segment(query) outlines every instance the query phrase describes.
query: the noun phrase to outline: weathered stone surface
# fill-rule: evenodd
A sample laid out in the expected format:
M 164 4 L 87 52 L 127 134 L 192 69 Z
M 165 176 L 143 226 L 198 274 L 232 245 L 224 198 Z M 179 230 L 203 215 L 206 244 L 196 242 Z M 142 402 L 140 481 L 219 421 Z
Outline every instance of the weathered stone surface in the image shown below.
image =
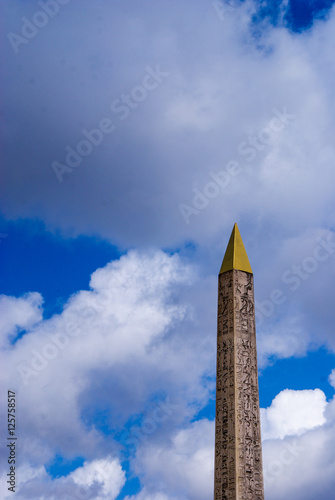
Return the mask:
M 264 500 L 260 422 L 255 326 L 253 274 L 247 272 L 233 269 L 219 275 L 217 356 L 216 426 L 215 433 L 215 467 L 214 500 Z

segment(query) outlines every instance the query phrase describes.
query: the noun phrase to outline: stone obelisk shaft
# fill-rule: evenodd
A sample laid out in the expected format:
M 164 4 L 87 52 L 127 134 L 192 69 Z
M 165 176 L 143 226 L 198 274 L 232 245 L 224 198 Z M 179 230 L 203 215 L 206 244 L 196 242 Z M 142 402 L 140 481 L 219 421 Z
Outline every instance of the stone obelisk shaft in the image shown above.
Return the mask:
M 253 274 L 234 268 L 223 272 L 219 276 L 218 309 L 217 367 L 215 458 L 215 471 L 214 500 L 264 500 L 260 421 L 255 326 Z

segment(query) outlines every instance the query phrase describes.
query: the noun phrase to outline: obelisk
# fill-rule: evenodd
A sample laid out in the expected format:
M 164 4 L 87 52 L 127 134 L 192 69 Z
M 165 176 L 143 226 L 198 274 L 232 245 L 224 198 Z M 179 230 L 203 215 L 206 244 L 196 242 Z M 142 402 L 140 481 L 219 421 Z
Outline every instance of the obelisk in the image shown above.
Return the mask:
M 217 369 L 216 404 L 214 500 L 264 500 L 260 420 L 257 362 L 255 324 L 253 273 L 236 223 L 230 238 L 219 274 L 218 295 Z

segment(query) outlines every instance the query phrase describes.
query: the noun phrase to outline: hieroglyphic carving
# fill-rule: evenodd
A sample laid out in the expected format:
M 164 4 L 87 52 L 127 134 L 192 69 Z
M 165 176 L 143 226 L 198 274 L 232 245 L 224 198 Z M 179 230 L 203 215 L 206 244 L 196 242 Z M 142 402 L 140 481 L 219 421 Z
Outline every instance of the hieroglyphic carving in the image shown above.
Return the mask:
M 218 322 L 217 351 L 217 381 L 215 449 L 215 473 L 214 500 L 264 500 L 259 405 L 255 325 L 253 279 L 253 275 L 244 271 L 232 270 L 219 275 Z

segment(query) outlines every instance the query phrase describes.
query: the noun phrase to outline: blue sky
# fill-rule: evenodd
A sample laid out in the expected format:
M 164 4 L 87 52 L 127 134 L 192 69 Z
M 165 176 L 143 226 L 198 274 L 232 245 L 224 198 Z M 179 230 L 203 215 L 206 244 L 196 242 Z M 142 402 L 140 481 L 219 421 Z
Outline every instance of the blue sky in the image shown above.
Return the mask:
M 16 496 L 20 499 L 137 500 L 202 500 L 213 495 L 217 275 L 234 222 L 238 224 L 254 272 L 265 487 L 267 500 L 332 500 L 335 483 L 335 383 L 334 292 L 335 254 L 334 180 L 334 54 L 335 12 L 330 1 L 227 2 L 204 0 L 175 2 L 95 1 L 55 0 L 28 1 L 6 0 L 2 2 L 3 68 L 1 128 L 2 142 L 0 244 L 1 263 L 0 320 L 2 371 L 1 400 L 5 403 L 8 387 L 17 391 L 19 449 Z M 1 496 L 9 499 L 6 482 L 7 456 L 1 451 Z

